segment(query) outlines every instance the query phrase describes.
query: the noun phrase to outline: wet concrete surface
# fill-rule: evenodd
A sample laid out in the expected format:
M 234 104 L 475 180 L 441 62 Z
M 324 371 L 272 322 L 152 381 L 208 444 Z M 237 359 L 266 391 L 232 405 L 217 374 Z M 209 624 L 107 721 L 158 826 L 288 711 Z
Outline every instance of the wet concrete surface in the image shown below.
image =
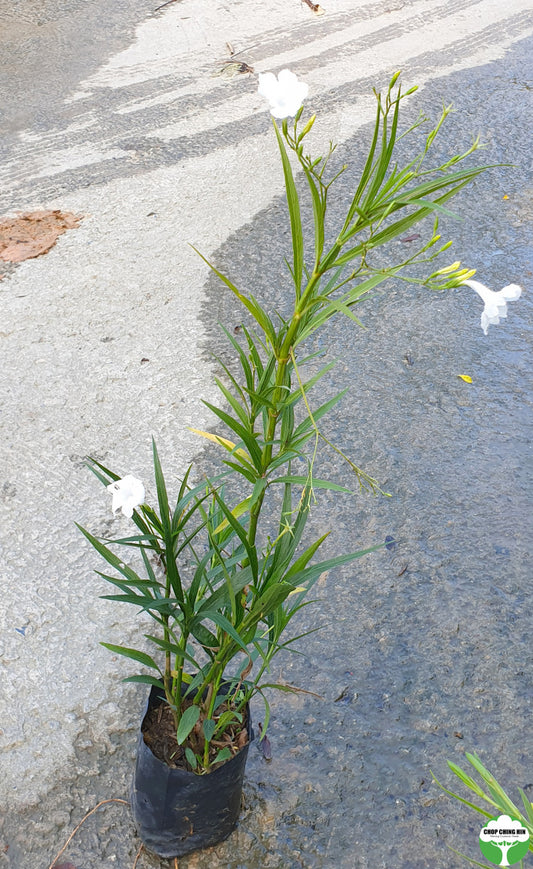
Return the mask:
M 320 362 L 339 359 L 332 383 L 324 385 L 321 401 L 348 384 L 352 388 L 330 421 L 328 433 L 359 466 L 378 478 L 392 499 L 321 497 L 311 531 L 334 529 L 328 555 L 395 537 L 398 545 L 320 579 L 318 602 L 303 611 L 298 629 L 324 628 L 302 642 L 303 656 L 278 659 L 282 677 L 323 696 L 273 697 L 272 763 L 264 761 L 255 743 L 250 750 L 241 821 L 232 839 L 215 849 L 179 860 L 180 868 L 284 869 L 291 867 L 365 869 L 421 869 L 462 865 L 446 844 L 478 857 L 478 817 L 452 803 L 431 784 L 431 770 L 450 784 L 445 759 L 461 762 L 463 751 L 475 750 L 515 798 L 517 785 L 532 793 L 530 605 L 528 552 L 531 535 L 531 278 L 533 273 L 530 126 L 533 79 L 531 40 L 521 40 L 499 60 L 431 79 L 415 100 L 433 118 L 444 101 L 458 107 L 439 146 L 439 155 L 467 144 L 478 131 L 489 145 L 479 156 L 484 162 L 512 162 L 516 168 L 487 172 L 456 204 L 465 223 L 448 222 L 443 233 L 455 238 L 454 255 L 478 269 L 478 277 L 496 289 L 512 280 L 525 286 L 524 299 L 509 306 L 509 319 L 484 335 L 479 327 L 480 303 L 466 289 L 439 296 L 395 284 L 359 309 L 366 331 L 340 322 L 311 347 L 323 353 Z M 45 869 L 82 816 L 101 799 L 127 799 L 142 691 L 130 686 L 104 700 L 123 706 L 121 719 L 108 707 L 75 709 L 80 723 L 68 762 L 30 808 L 8 799 L 0 824 L 0 867 Z M 282 262 L 288 242 L 285 208 L 281 195 L 239 226 L 210 255 L 219 267 L 259 296 L 268 291 L 275 307 L 283 308 L 287 284 Z M 58 863 L 69 861 L 78 869 L 132 868 L 139 845 L 126 805 L 108 804 L 84 823 Z M 241 317 L 215 281 L 204 279 L 200 313 L 199 356 L 226 352 L 216 321 L 237 325 Z M 358 164 L 369 130 L 364 126 L 340 145 L 338 160 Z M 97 640 L 121 630 L 98 610 L 90 612 Z M 346 480 L 335 458 L 325 452 L 319 474 Z M 63 657 L 70 660 L 84 648 L 64 628 Z M 340 90 L 320 95 L 324 114 L 334 114 Z M 75 199 L 79 175 L 65 170 L 65 187 Z M 167 863 L 142 854 L 137 866 L 158 869 Z M 349 172 L 339 187 L 340 200 L 349 196 Z M 202 469 L 211 469 L 212 452 L 200 458 Z M 67 716 L 72 714 L 67 683 L 63 704 Z M 114 449 L 132 454 L 127 438 Z M 53 709 L 58 737 L 65 724 Z M 257 722 L 263 717 L 259 703 L 252 711 Z M 458 379 L 460 373 L 472 375 L 472 385 Z M 69 584 L 79 562 L 70 562 Z M 79 518 L 68 503 L 69 522 Z
M 2 96 L 0 115 L 3 148 L 22 129 L 46 131 L 59 118 L 69 117 L 64 102 L 77 82 L 86 77 L 113 53 L 131 42 L 137 24 L 159 5 L 146 0 L 115 0 L 111 3 L 100 0 L 38 0 L 0 0 L 0 92 Z

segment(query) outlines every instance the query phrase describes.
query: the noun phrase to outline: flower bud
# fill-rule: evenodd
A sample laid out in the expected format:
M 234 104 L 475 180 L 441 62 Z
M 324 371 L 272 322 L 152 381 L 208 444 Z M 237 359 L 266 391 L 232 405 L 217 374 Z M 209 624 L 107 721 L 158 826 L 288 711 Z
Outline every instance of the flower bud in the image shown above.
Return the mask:
M 298 137 L 298 141 L 301 141 L 310 131 L 316 119 L 316 114 L 312 114 L 314 115 L 309 119 L 304 128 Z

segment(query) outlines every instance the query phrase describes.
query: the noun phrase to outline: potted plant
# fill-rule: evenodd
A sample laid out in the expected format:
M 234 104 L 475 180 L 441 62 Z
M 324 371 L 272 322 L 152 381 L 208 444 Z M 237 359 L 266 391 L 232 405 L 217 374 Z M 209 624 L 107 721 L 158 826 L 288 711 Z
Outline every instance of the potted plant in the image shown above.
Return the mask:
M 104 646 L 144 667 L 126 680 L 148 684 L 152 688 L 142 728 L 131 806 L 145 846 L 164 857 L 175 857 L 226 838 L 237 821 L 246 753 L 252 736 L 249 702 L 257 694 L 265 704 L 263 739 L 270 716 L 267 689 L 299 690 L 273 681 L 269 674 L 274 656 L 298 640 L 287 631 L 320 574 L 372 551 L 373 547 L 318 561 L 317 554 L 328 534 L 309 541 L 303 535 L 316 490 L 351 491 L 316 475 L 317 450 L 323 441 L 341 457 L 359 488 L 379 492 L 379 485 L 324 436 L 319 423 L 341 399 L 345 390 L 325 402 L 314 402 L 312 391 L 331 370 L 332 362 L 320 367 L 305 351 L 306 341 L 338 314 L 360 323 L 353 309 L 374 289 L 393 277 L 440 290 L 467 283 L 484 299 L 483 328 L 506 315 L 506 302 L 521 294 L 513 284 L 496 294 L 471 279 L 474 273 L 457 263 L 435 270 L 427 268 L 452 242 L 441 244 L 437 221 L 447 202 L 483 171 L 483 167 L 462 168 L 462 162 L 477 150 L 480 141 L 438 166 L 426 166 L 434 139 L 450 110 L 449 106 L 426 136 L 422 150 L 400 167 L 394 159 L 403 96 L 396 73 L 383 96 L 376 93 L 376 120 L 366 162 L 342 224 L 331 232 L 325 228 L 331 191 L 343 168 L 329 176 L 333 145 L 326 156 L 311 158 L 305 149 L 316 116 L 301 122 L 307 87 L 286 69 L 276 76 L 260 75 L 259 92 L 270 101 L 274 129 L 284 174 L 292 241 L 292 258 L 288 266 L 292 288 L 291 314 L 282 315 L 250 293 L 246 294 L 209 263 L 212 270 L 241 304 L 246 321 L 239 336 L 224 330 L 235 357 L 235 366 L 224 366 L 226 382 L 216 379 L 222 404 L 207 404 L 222 430 L 198 433 L 226 452 L 218 473 L 194 485 L 191 465 L 173 496 L 169 492 L 155 442 L 152 449 L 158 507 L 146 504 L 144 485 L 129 474 L 123 478 L 92 458 L 90 468 L 112 492 L 114 513 L 119 509 L 135 523 L 136 533 L 109 542 L 80 529 L 114 572 L 100 575 L 116 589 L 105 598 L 134 605 L 153 620 L 154 629 L 136 649 L 104 642 Z M 431 218 L 432 230 L 415 254 L 385 267 L 374 253 L 427 218 Z M 293 163 L 300 169 L 313 208 L 314 238 L 305 240 Z M 424 119 L 418 119 L 401 137 L 417 130 Z M 124 560 L 125 548 L 131 551 L 129 563 Z M 420 278 L 420 266 L 431 274 Z

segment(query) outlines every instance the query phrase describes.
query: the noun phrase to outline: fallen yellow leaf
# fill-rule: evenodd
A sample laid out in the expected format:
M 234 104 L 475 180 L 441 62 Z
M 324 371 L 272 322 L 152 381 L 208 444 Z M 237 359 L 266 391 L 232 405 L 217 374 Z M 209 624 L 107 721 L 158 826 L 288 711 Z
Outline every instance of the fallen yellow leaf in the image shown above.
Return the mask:
M 467 383 L 471 383 L 473 382 L 472 378 L 468 375 L 460 374 L 456 375 L 465 382 Z

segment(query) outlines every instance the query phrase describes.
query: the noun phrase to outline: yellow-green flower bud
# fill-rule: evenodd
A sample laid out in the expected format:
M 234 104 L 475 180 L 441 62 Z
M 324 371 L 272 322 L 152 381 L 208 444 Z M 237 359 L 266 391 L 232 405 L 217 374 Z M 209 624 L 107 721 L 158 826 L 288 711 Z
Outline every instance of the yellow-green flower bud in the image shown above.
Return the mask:
M 301 141 L 310 131 L 316 119 L 316 114 L 313 114 L 313 115 L 308 121 L 305 126 L 303 130 L 300 134 L 297 141 Z

